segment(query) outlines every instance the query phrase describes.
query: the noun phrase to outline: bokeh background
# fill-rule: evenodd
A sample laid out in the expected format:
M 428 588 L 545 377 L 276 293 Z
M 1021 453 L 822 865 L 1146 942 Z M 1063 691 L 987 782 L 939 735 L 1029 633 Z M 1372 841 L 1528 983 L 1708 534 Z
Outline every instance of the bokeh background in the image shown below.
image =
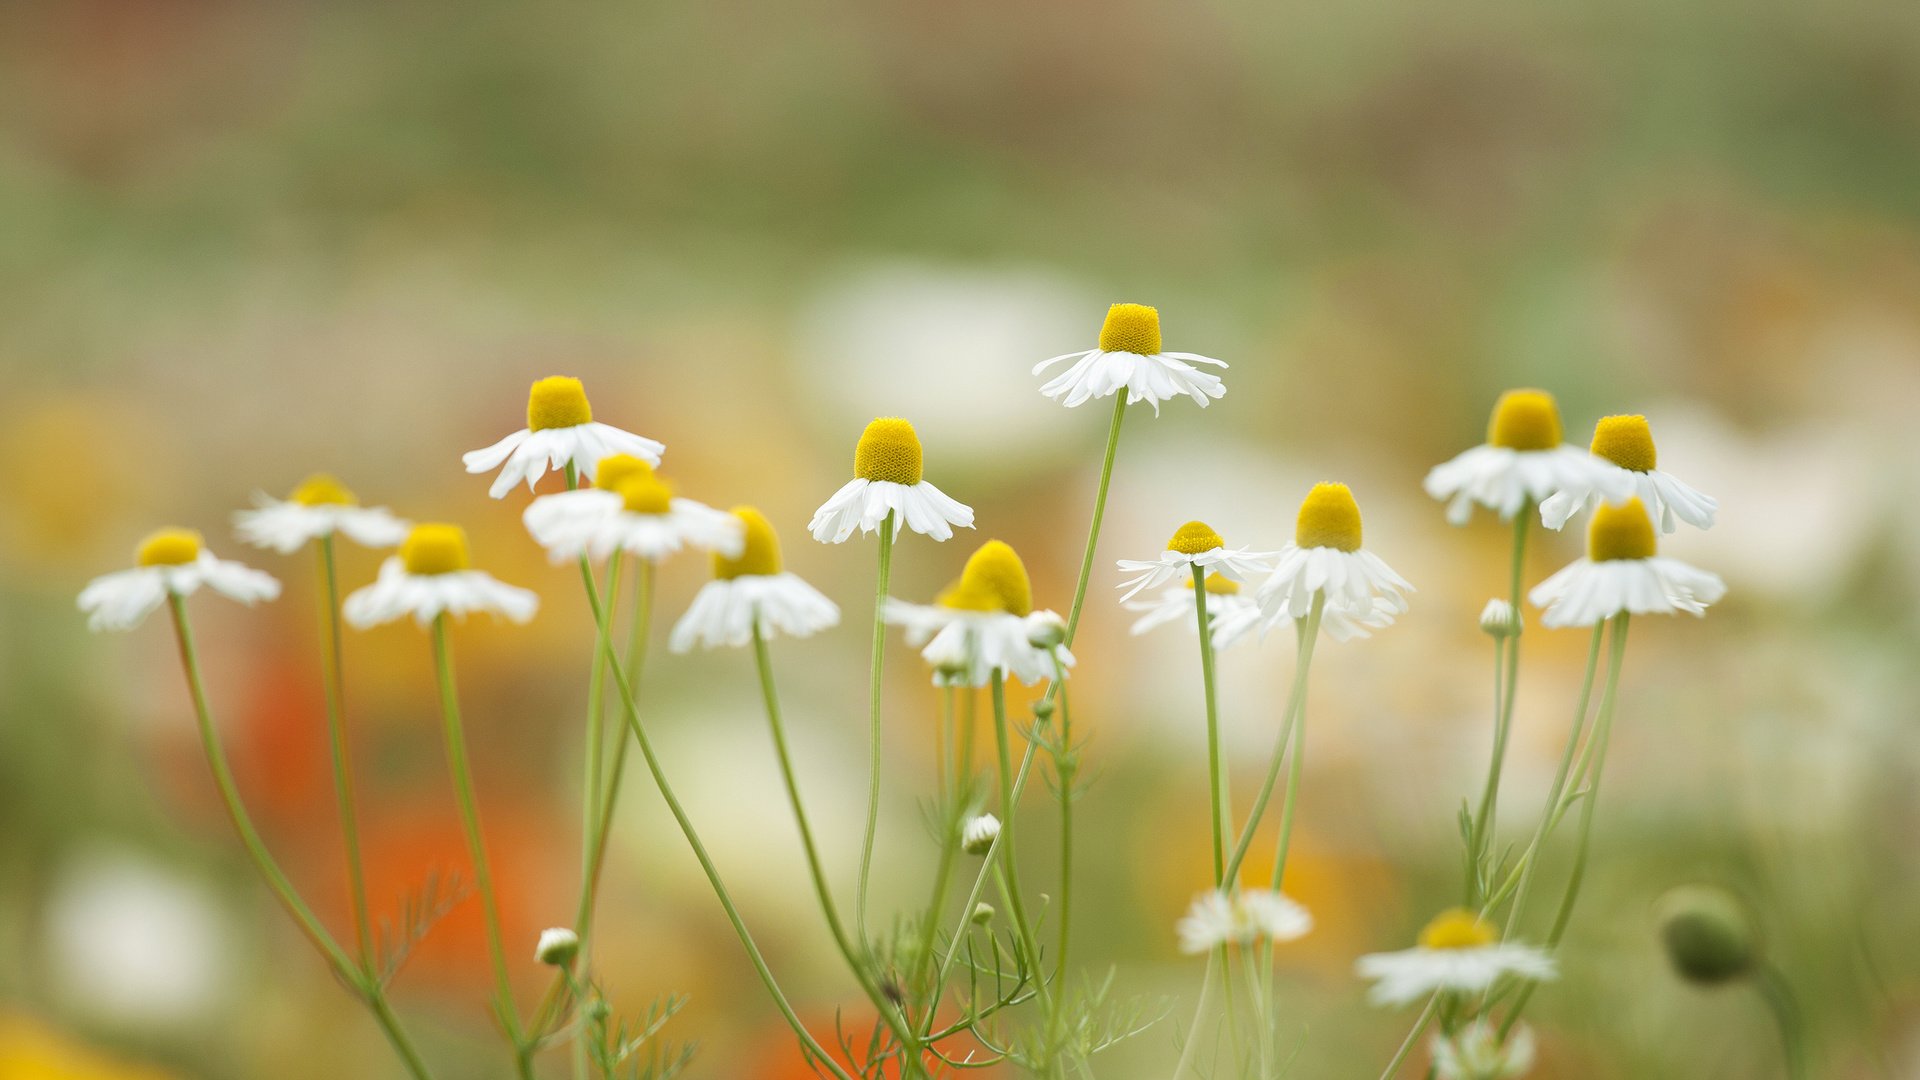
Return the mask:
M 917 423 L 933 479 L 1026 555 L 1041 603 L 1066 607 L 1090 507 L 1106 413 L 1042 401 L 1030 364 L 1090 344 L 1108 301 L 1159 304 L 1169 346 L 1231 361 L 1224 401 L 1131 412 L 1081 641 L 1075 704 L 1095 785 L 1080 805 L 1079 964 L 1174 1017 L 1101 1060 L 1103 1077 L 1165 1076 L 1203 968 L 1175 953 L 1172 923 L 1208 874 L 1199 666 L 1190 634 L 1129 638 L 1111 560 L 1152 554 L 1184 519 L 1206 518 L 1234 544 L 1278 547 L 1310 482 L 1349 480 L 1366 510 L 1369 544 L 1420 586 L 1411 614 L 1381 637 L 1320 650 L 1292 889 L 1320 926 L 1282 956 L 1282 1008 L 1300 1077 L 1374 1076 L 1410 1018 L 1367 1008 L 1352 957 L 1399 945 L 1456 891 L 1455 806 L 1480 783 L 1489 733 L 1490 649 L 1473 618 L 1504 577 L 1507 532 L 1483 518 L 1455 531 L 1418 488 L 1426 468 L 1476 441 L 1499 389 L 1534 384 L 1557 393 L 1576 441 L 1606 412 L 1648 412 L 1666 466 L 1723 500 L 1719 527 L 1666 548 L 1727 577 L 1732 593 L 1708 618 L 1636 622 L 1591 880 L 1566 951 L 1567 979 L 1537 997 L 1543 1077 L 1770 1077 L 1780 1068 L 1772 1029 L 1754 994 L 1693 991 L 1669 974 L 1653 937 L 1652 899 L 1680 881 L 1721 881 L 1749 896 L 1808 1011 L 1823 1077 L 1920 1076 L 1920 805 L 1915 796 L 1920 500 L 1920 7 L 1895 2 L 1526 4 L 1073 2 L 412 4 L 69 1 L 0 7 L 0 1067 L 9 1079 L 397 1076 L 373 1027 L 324 972 L 251 874 L 211 794 L 166 627 L 89 636 L 72 597 L 159 523 L 198 527 L 231 556 L 230 513 L 321 468 L 407 516 L 464 522 L 483 566 L 546 597 L 530 627 L 470 623 L 456 635 L 478 776 L 524 1000 L 542 984 L 530 942 L 570 913 L 577 872 L 579 739 L 591 628 L 572 573 L 547 565 L 517 524 L 525 493 L 494 503 L 458 458 L 521 425 L 527 383 L 553 372 L 584 377 L 598 417 L 663 439 L 681 491 L 717 504 L 758 503 L 784 531 L 790 565 L 843 604 L 842 629 L 776 650 L 808 793 L 849 894 L 862 809 L 870 542 L 823 548 L 804 536 L 808 513 L 844 480 L 860 425 L 880 413 Z M 683 793 L 783 979 L 816 1023 L 859 1003 L 810 902 L 744 653 L 657 662 L 644 690 Z M 246 552 L 289 584 L 265 609 L 194 601 L 220 722 L 267 838 L 334 926 L 347 926 L 323 733 L 310 562 Z M 650 786 L 633 783 L 614 840 L 600 961 L 623 1005 L 688 993 L 671 1035 L 701 1043 L 696 1076 L 802 1076 L 786 1036 Z M 376 903 L 387 912 L 431 873 L 465 865 L 436 727 L 426 640 L 408 626 L 349 636 L 347 667 Z M 498 1076 L 476 907 L 456 909 L 399 978 L 399 1005 L 447 1076 Z M 931 856 L 921 817 L 936 700 L 912 651 L 890 644 L 880 911 L 915 903 Z M 1585 635 L 1529 630 L 1503 826 L 1517 838 L 1543 797 L 1578 678 Z M 1279 641 L 1222 655 L 1225 722 L 1243 795 L 1263 765 L 1292 658 Z M 923 599 L 956 573 L 975 537 L 900 547 L 895 591 Z M 663 574 L 661 612 L 677 614 L 706 571 L 686 558 Z M 1578 553 L 1569 535 L 1535 545 L 1531 581 Z M 1050 889 L 1048 845 L 1029 844 L 1029 880 Z M 348 584 L 371 578 L 378 555 L 348 551 Z M 1053 807 L 1033 800 L 1032 836 L 1052 831 Z

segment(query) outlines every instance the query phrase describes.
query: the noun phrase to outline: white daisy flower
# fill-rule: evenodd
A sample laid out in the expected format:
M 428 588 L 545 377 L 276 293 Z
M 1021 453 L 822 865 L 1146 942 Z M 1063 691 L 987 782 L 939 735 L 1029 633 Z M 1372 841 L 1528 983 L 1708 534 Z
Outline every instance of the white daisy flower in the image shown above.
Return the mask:
M 698 645 L 708 648 L 744 646 L 751 641 L 756 627 L 764 638 L 780 634 L 802 638 L 838 624 L 839 608 L 797 575 L 783 571 L 781 549 L 773 527 L 759 510 L 743 505 L 730 512 L 743 526 L 744 543 L 736 556 L 714 553 L 714 579 L 703 586 L 669 635 L 669 648 L 681 654 Z
M 942 542 L 953 536 L 953 526 L 972 528 L 973 510 L 954 500 L 923 479 L 923 449 L 911 424 L 902 418 L 882 417 L 869 422 L 856 446 L 854 477 L 818 508 L 808 527 L 814 539 L 826 543 L 844 543 L 857 528 L 864 534 L 878 530 L 891 512 L 895 538 L 903 526 Z
M 1280 893 L 1263 889 L 1237 889 L 1230 895 L 1220 890 L 1208 891 L 1197 896 L 1176 926 L 1181 952 L 1189 955 L 1203 953 L 1228 945 L 1250 945 L 1260 940 L 1283 942 L 1300 938 L 1312 929 L 1313 920 L 1306 908 Z
M 1495 597 L 1489 600 L 1479 616 L 1479 626 L 1482 631 L 1491 637 L 1498 639 L 1512 636 L 1521 632 L 1522 622 L 1519 613 L 1509 600 Z
M 381 548 L 396 546 L 405 536 L 409 525 L 383 508 L 361 507 L 353 493 L 328 474 L 313 474 L 294 489 L 287 500 L 277 500 L 263 493 L 255 493 L 256 508 L 235 513 L 236 533 L 247 544 L 289 554 L 315 540 L 341 533 L 364 547 Z
M 1632 495 L 1632 487 L 1614 466 L 1573 445 L 1563 443 L 1561 418 L 1553 396 L 1541 390 L 1509 390 L 1500 397 L 1491 416 L 1486 443 L 1470 449 L 1431 470 L 1423 485 L 1430 497 L 1449 501 L 1447 519 L 1454 525 L 1466 524 L 1476 504 L 1497 512 L 1502 520 L 1510 520 L 1527 504 L 1539 505 L 1560 490 L 1594 490 L 1612 502 Z
M 1130 303 L 1111 304 L 1101 329 L 1098 348 L 1058 356 L 1035 365 L 1032 372 L 1035 376 L 1061 361 L 1072 361 L 1068 369 L 1042 385 L 1041 394 L 1071 407 L 1127 389 L 1127 404 L 1147 401 L 1157 413 L 1160 402 L 1184 394 L 1203 407 L 1226 392 L 1221 378 L 1192 366 L 1199 363 L 1226 368 L 1225 362 L 1191 353 L 1163 352 L 1159 314 L 1155 307 Z
M 1128 590 L 1120 597 L 1123 604 L 1145 589 L 1166 584 L 1179 578 L 1191 579 L 1191 567 L 1199 566 L 1209 571 L 1207 576 L 1222 575 L 1236 582 L 1245 582 L 1251 575 L 1267 573 L 1274 553 L 1225 548 L 1220 535 L 1202 521 L 1189 521 L 1177 530 L 1156 560 L 1117 560 L 1117 566 L 1123 573 L 1135 575 L 1117 587 Z
M 236 562 L 219 559 L 206 550 L 199 532 L 169 527 L 152 533 L 137 547 L 135 567 L 94 578 L 79 595 L 77 603 L 93 632 L 132 630 L 172 595 L 190 596 L 203 585 L 247 605 L 277 597 L 281 588 L 276 578 Z
M 546 965 L 563 967 L 571 963 L 578 952 L 580 943 L 577 933 L 570 928 L 558 927 L 543 930 L 537 940 L 535 958 L 537 962 Z
M 1368 997 L 1374 1005 L 1401 1006 L 1440 991 L 1475 993 L 1488 989 L 1499 977 L 1509 974 L 1536 981 L 1555 977 L 1555 962 L 1545 951 L 1531 946 L 1499 942 L 1497 929 L 1470 910 L 1454 908 L 1442 913 L 1421 930 L 1416 947 L 1396 952 L 1364 955 L 1355 962 L 1359 976 L 1376 981 Z
M 1214 648 L 1225 648 L 1248 639 L 1261 623 L 1259 603 L 1241 591 L 1241 583 L 1223 574 L 1208 574 L 1203 581 L 1208 597 L 1208 614 Z M 1143 613 L 1131 626 L 1130 631 L 1136 637 L 1168 623 L 1184 622 L 1196 634 L 1198 628 L 1195 596 L 1192 580 L 1170 584 L 1150 596 L 1125 602 L 1126 609 Z
M 1687 485 L 1669 473 L 1657 470 L 1657 451 L 1644 415 L 1617 415 L 1603 418 L 1597 423 L 1590 450 L 1655 516 L 1663 533 L 1674 533 L 1677 519 L 1701 530 L 1712 528 L 1717 510 L 1717 500 Z M 1543 525 L 1559 531 L 1574 514 L 1597 507 L 1604 500 L 1600 490 L 1592 485 L 1568 485 L 1539 504 Z
M 984 855 L 990 850 L 1001 830 L 1001 823 L 997 817 L 991 813 L 986 813 L 968 819 L 963 826 L 961 841 L 962 850 L 972 855 Z
M 1269 631 L 1284 619 L 1300 620 L 1309 614 L 1315 594 L 1325 594 L 1321 630 L 1338 640 L 1365 635 L 1368 628 L 1383 628 L 1408 609 L 1405 594 L 1414 588 L 1379 557 L 1362 548 L 1362 520 L 1355 499 L 1345 483 L 1317 483 L 1303 501 L 1297 516 L 1295 541 L 1279 551 L 1274 570 L 1256 592 Z
M 431 625 L 442 613 L 460 617 L 475 611 L 504 616 L 517 624 L 529 621 L 538 609 L 538 597 L 531 591 L 506 584 L 472 566 L 465 530 L 450 524 L 422 524 L 413 526 L 396 555 L 384 560 L 375 582 L 348 595 L 341 609 L 347 622 L 362 630 L 411 615 L 422 628 Z
M 650 464 L 629 454 L 610 456 L 599 463 L 593 486 L 537 497 L 523 513 L 523 521 L 535 541 L 548 551 L 555 564 L 585 556 L 602 561 L 617 550 L 656 563 L 687 547 L 738 557 L 744 544 L 744 529 L 736 516 L 689 499 L 674 496 L 671 486 L 655 474 Z
M 1536 1054 L 1534 1035 L 1524 1023 L 1516 1026 L 1503 1044 L 1497 1027 L 1483 1017 L 1470 1023 L 1453 1036 L 1436 1035 L 1432 1042 L 1433 1065 L 1440 1080 L 1508 1080 L 1525 1075 L 1533 1066 Z
M 1588 555 L 1566 566 L 1534 588 L 1528 596 L 1535 605 L 1546 609 L 1541 620 L 1546 627 L 1589 627 L 1621 613 L 1666 614 L 1685 612 L 1698 616 L 1725 594 L 1725 584 L 1717 575 L 1656 554 L 1656 536 L 1650 515 L 1638 498 L 1629 498 L 1624 504 L 1596 507 L 1589 526 Z
M 882 609 L 885 621 L 904 627 L 908 644 L 922 648 L 922 657 L 933 667 L 935 685 L 974 687 L 987 686 L 995 671 L 1030 685 L 1054 677 L 1055 655 L 1063 668 L 1073 666 L 1074 658 L 1064 645 L 1046 646 L 1056 614 L 1032 610 L 1031 582 L 1017 552 L 1000 540 L 989 540 L 969 557 L 959 581 L 942 593 L 933 605 L 916 605 L 889 597 Z M 1044 644 L 1035 645 L 1036 635 Z
M 527 410 L 528 425 L 489 447 L 462 455 L 468 473 L 482 473 L 501 468 L 488 492 L 494 499 L 502 498 L 524 478 L 530 491 L 548 470 L 562 470 L 570 463 L 585 478 L 592 479 L 599 462 L 614 454 L 627 454 L 657 465 L 665 448 L 663 443 L 592 420 L 592 411 L 580 379 L 554 375 L 532 383 Z

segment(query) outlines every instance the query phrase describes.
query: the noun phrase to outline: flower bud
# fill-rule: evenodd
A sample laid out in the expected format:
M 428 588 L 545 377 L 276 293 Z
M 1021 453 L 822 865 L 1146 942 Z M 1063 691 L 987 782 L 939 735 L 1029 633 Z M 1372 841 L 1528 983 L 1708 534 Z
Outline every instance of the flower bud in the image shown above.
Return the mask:
M 969 819 L 964 823 L 961 842 L 963 850 L 969 855 L 985 855 L 992 847 L 1000 832 L 1001 824 L 995 815 L 987 813 Z
M 985 902 L 978 902 L 970 915 L 970 921 L 974 924 L 983 926 L 991 922 L 995 915 L 995 909 L 989 904 Z
M 541 932 L 536 949 L 536 959 L 540 963 L 558 967 L 565 966 L 571 962 L 579 950 L 579 938 L 573 930 L 566 928 L 550 928 Z
M 1689 981 L 1705 986 L 1717 985 L 1747 975 L 1757 963 L 1758 941 L 1752 918 L 1744 903 L 1728 890 L 1712 885 L 1685 885 L 1670 890 L 1655 905 L 1665 950 L 1677 973 Z
M 1044 610 L 1029 614 L 1025 620 L 1025 628 L 1028 642 L 1033 648 L 1046 650 L 1055 648 L 1063 644 L 1066 636 L 1066 623 L 1056 612 Z
M 1521 629 L 1521 619 L 1512 605 L 1506 600 L 1495 598 L 1488 601 L 1478 618 L 1481 630 L 1497 640 L 1519 634 Z

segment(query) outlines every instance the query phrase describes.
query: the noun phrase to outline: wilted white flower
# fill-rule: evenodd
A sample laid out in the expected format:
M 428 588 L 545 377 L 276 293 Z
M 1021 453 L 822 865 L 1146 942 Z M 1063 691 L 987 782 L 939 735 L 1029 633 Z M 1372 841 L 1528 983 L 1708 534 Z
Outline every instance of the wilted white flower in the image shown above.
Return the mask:
M 1190 954 L 1203 953 L 1225 945 L 1248 945 L 1262 939 L 1277 942 L 1290 941 L 1303 936 L 1311 930 L 1313 923 L 1310 913 L 1301 905 L 1280 893 L 1263 889 L 1237 889 L 1231 895 L 1217 889 L 1198 895 L 1176 927 L 1182 953 Z
M 802 638 L 838 624 L 840 611 L 834 603 L 797 575 L 784 571 L 778 536 L 763 514 L 753 507 L 741 506 L 731 511 L 744 529 L 744 543 L 737 556 L 714 555 L 714 578 L 703 586 L 671 632 L 668 645 L 673 652 L 687 652 L 697 644 L 707 648 L 745 646 L 757 631 L 763 638 L 779 634 Z
M 1628 487 L 1646 505 L 1664 533 L 1674 532 L 1676 519 L 1703 530 L 1713 526 L 1718 501 L 1656 468 L 1657 452 L 1646 418 L 1641 415 L 1616 415 L 1599 420 L 1590 448 L 1592 455 L 1614 470 L 1617 482 Z M 1582 509 L 1592 510 L 1604 501 L 1603 493 L 1593 484 L 1569 484 L 1540 504 L 1542 522 L 1549 528 L 1557 530 Z
M 941 594 L 933 605 L 917 605 L 889 597 L 882 610 L 885 621 L 904 627 L 908 644 L 922 647 L 922 656 L 933 668 L 936 685 L 986 686 L 995 671 L 1030 685 L 1054 677 L 1056 660 L 1062 669 L 1073 666 L 1074 658 L 1064 645 L 1046 649 L 1033 644 L 1030 618 L 1053 613 L 1033 611 L 1031 584 L 1021 559 L 1008 544 L 992 539 L 970 555 L 959 581 Z
M 984 855 L 991 849 L 1001 830 L 1001 824 L 998 818 L 991 813 L 985 813 L 968 819 L 963 826 L 961 842 L 964 852 L 974 855 Z
M 1698 616 L 1725 594 L 1725 584 L 1718 576 L 1675 559 L 1658 557 L 1653 523 L 1639 498 L 1630 498 L 1622 505 L 1601 505 L 1593 513 L 1589 528 L 1588 555 L 1568 565 L 1535 587 L 1528 596 L 1535 605 L 1546 609 L 1541 621 L 1547 627 L 1588 627 L 1621 613 L 1644 614 L 1685 612 Z
M 1192 567 L 1198 566 L 1208 571 L 1208 577 L 1218 573 L 1233 581 L 1243 583 L 1253 576 L 1269 571 L 1272 553 L 1253 552 L 1246 549 L 1227 549 L 1218 533 L 1201 521 L 1189 521 L 1178 529 L 1155 560 L 1117 560 L 1121 572 L 1134 575 L 1118 587 L 1128 590 L 1120 597 L 1123 604 L 1144 590 L 1166 584 L 1180 577 L 1191 579 Z
M 1298 620 L 1309 615 L 1315 594 L 1324 594 L 1322 631 L 1334 636 L 1363 636 L 1363 628 L 1385 627 L 1408 608 L 1405 594 L 1414 588 L 1380 558 L 1362 547 L 1362 523 L 1357 503 L 1346 484 L 1322 482 L 1309 491 L 1297 515 L 1295 541 L 1280 551 L 1272 573 L 1256 592 L 1269 630 L 1283 620 Z
M 353 493 L 330 475 L 314 474 L 301 483 L 284 502 L 258 492 L 255 497 L 256 508 L 235 513 L 236 533 L 246 543 L 288 554 L 315 540 L 341 533 L 359 544 L 373 548 L 394 547 L 404 538 L 408 525 L 383 508 L 361 507 Z
M 1557 492 L 1572 490 L 1595 491 L 1611 502 L 1632 495 L 1633 488 L 1615 467 L 1579 447 L 1562 443 L 1563 431 L 1556 401 L 1548 392 L 1510 389 L 1499 398 L 1490 421 L 1486 443 L 1470 449 L 1431 470 L 1423 485 L 1429 496 L 1448 501 L 1447 519 L 1454 525 L 1466 524 L 1476 504 L 1497 512 L 1502 520 L 1511 520 L 1527 502 L 1538 506 Z
M 673 494 L 672 487 L 656 475 L 649 463 L 627 454 L 614 455 L 599 463 L 593 486 L 545 495 L 531 501 L 522 518 L 532 537 L 559 563 L 585 556 L 601 561 L 617 551 L 655 563 L 687 547 L 737 556 L 744 542 L 743 527 L 734 515 Z
M 270 575 L 235 562 L 219 559 L 205 549 L 199 532 L 169 527 L 150 534 L 136 549 L 136 567 L 99 576 L 89 583 L 77 598 L 78 609 L 87 614 L 90 631 L 131 630 L 165 602 L 170 595 L 190 596 L 204 585 L 223 595 L 249 605 L 279 596 L 280 584 Z
M 459 526 L 438 523 L 414 525 L 397 554 L 384 561 L 375 582 L 348 595 L 341 609 L 347 622 L 362 630 L 411 615 L 422 628 L 431 625 L 442 613 L 460 617 L 472 612 L 489 612 L 522 624 L 532 618 L 538 607 L 538 597 L 531 591 L 503 583 L 487 573 L 472 568 L 465 532 Z

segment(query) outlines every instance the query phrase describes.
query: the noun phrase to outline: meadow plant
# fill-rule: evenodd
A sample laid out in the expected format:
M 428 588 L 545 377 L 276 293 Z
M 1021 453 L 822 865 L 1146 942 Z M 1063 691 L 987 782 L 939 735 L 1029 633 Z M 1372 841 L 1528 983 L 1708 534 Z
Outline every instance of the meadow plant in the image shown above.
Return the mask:
M 853 477 L 818 508 L 807 531 L 825 545 L 871 536 L 876 544 L 867 720 L 869 762 L 861 854 L 849 902 L 824 864 L 776 681 L 776 642 L 834 630 L 841 609 L 785 566 L 777 525 L 750 505 L 722 511 L 680 495 L 659 469 L 664 445 L 597 420 L 580 381 L 556 376 L 532 383 L 524 428 L 463 459 L 499 499 L 557 472 L 565 489 L 537 495 L 522 514 L 529 536 L 557 564 L 576 564 L 587 603 L 579 887 L 572 921 L 519 946 L 506 940 L 463 728 L 453 645 L 458 620 L 477 612 L 526 623 L 540 599 L 475 567 L 466 534 L 455 524 L 408 524 L 322 475 L 236 516 L 239 539 L 282 554 L 313 548 L 321 603 L 320 667 L 352 918 L 351 937 L 336 938 L 279 868 L 242 803 L 213 720 L 185 601 L 203 586 L 249 605 L 278 596 L 272 576 L 210 555 L 199 533 L 165 528 L 140 543 L 134 568 L 96 579 L 78 599 L 94 630 L 130 630 L 161 606 L 170 612 L 207 762 L 246 854 L 328 967 L 368 1011 L 411 1076 L 435 1075 L 387 996 L 406 953 L 469 888 L 466 878 L 432 881 L 381 935 L 367 899 L 351 760 L 342 631 L 412 618 L 428 638 L 449 771 L 484 922 L 493 1019 L 504 1038 L 503 1068 L 526 1080 L 563 1055 L 573 1077 L 672 1077 L 692 1059 L 661 1034 L 686 999 L 671 995 L 626 1018 L 615 1015 L 594 967 L 598 896 L 631 747 L 639 755 L 759 979 L 816 1072 L 841 1080 L 930 1077 L 1004 1063 L 1045 1078 L 1092 1077 L 1103 1055 L 1172 1013 L 1166 1006 L 1116 996 L 1114 976 L 1073 966 L 1075 804 L 1086 789 L 1067 685 L 1128 407 L 1187 398 L 1202 408 L 1226 395 L 1218 359 L 1164 350 L 1156 308 L 1113 304 L 1093 348 L 1040 362 L 1033 373 L 1068 362 L 1040 391 L 1065 407 L 1114 399 L 1079 572 L 1064 617 L 1040 604 L 1020 554 L 995 538 L 973 545 L 952 584 L 926 602 L 891 595 L 894 559 L 934 557 L 914 536 L 940 544 L 975 524 L 975 513 L 926 479 L 927 454 L 908 419 L 875 418 L 854 442 Z M 1633 616 L 1702 612 L 1725 591 L 1718 577 L 1657 553 L 1662 532 L 1712 526 L 1716 503 L 1661 469 L 1644 416 L 1602 418 L 1588 448 L 1565 444 L 1557 402 L 1542 390 L 1510 390 L 1495 404 L 1485 443 L 1432 470 L 1425 487 L 1463 527 L 1484 507 L 1512 528 L 1509 594 L 1488 601 L 1477 621 L 1494 646 L 1486 782 L 1459 806 L 1461 884 L 1407 948 L 1361 955 L 1354 966 L 1376 1006 L 1419 1010 L 1381 1076 L 1397 1076 L 1431 1030 L 1429 1075 L 1474 1080 L 1525 1075 L 1537 1053 L 1523 1015 L 1539 984 L 1573 972 L 1559 951 L 1591 865 L 1595 819 Z M 1302 494 L 1292 538 L 1272 551 L 1233 546 L 1200 519 L 1179 525 L 1161 552 L 1116 563 L 1135 635 L 1174 623 L 1190 626 L 1201 666 L 1196 751 L 1206 758 L 1209 874 L 1169 935 L 1181 952 L 1206 959 L 1174 1076 L 1279 1077 L 1307 1047 L 1284 1045 L 1276 994 L 1287 944 L 1313 931 L 1313 913 L 1287 893 L 1290 848 L 1302 789 L 1309 679 L 1317 643 L 1365 640 L 1407 614 L 1414 587 L 1372 548 L 1353 489 L 1325 481 Z M 711 577 L 667 633 L 669 651 L 749 649 L 768 734 L 824 930 L 866 1004 L 827 1031 L 804 1023 L 763 953 L 676 789 L 641 703 L 661 567 L 685 550 L 711 558 Z M 872 909 L 882 786 L 905 781 L 882 770 L 883 672 L 889 626 L 900 627 L 935 688 L 935 775 L 927 799 L 935 859 L 919 908 L 883 917 Z M 1588 631 L 1587 665 L 1546 800 L 1517 852 L 1496 842 L 1529 600 L 1542 628 Z M 1238 814 L 1222 744 L 1218 653 L 1257 646 L 1283 627 L 1293 632 L 1293 671 L 1253 797 Z M 1702 984 L 1758 978 L 1797 1057 L 1790 992 L 1758 956 L 1742 909 L 1714 894 L 1682 891 L 1663 906 L 1663 935 L 1680 973 Z M 1526 591 L 1522 573 L 1533 518 L 1556 530 L 1586 514 L 1587 555 Z M 338 537 L 393 552 L 370 582 L 341 600 L 334 547 Z M 1036 770 L 1058 804 L 1058 836 L 1034 836 L 1021 805 Z M 529 949 L 552 979 L 539 1001 L 517 1002 L 509 972 Z M 1541 865 L 1571 816 L 1571 869 L 1556 883 Z M 1052 881 L 1029 883 L 1021 846 L 1053 847 Z M 1271 872 L 1251 882 L 1244 871 L 1255 846 L 1273 851 Z M 1008 699 L 1009 680 L 1041 689 L 1019 716 Z

